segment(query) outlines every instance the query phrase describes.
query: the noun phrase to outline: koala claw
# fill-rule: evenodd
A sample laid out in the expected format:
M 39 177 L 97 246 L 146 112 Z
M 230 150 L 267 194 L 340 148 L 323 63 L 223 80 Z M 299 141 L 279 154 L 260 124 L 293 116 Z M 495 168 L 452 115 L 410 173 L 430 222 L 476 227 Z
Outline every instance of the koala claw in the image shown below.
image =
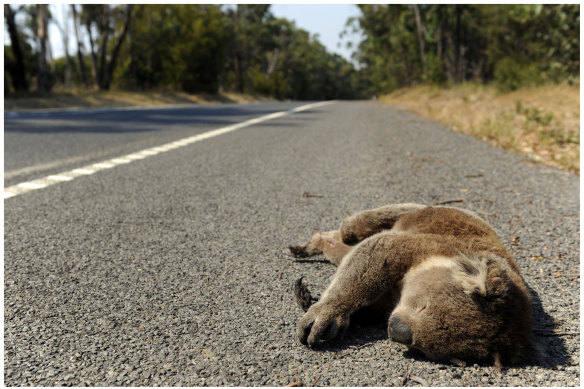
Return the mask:
M 307 312 L 308 310 L 318 299 L 313 297 L 312 296 L 305 283 L 302 282 L 304 277 L 300 277 L 295 283 L 294 288 L 295 297 L 298 304 L 304 312 Z
M 319 343 L 335 339 L 339 335 L 343 336 L 349 325 L 349 316 L 335 313 L 326 307 L 317 303 L 311 307 L 301 320 L 298 329 L 298 336 L 301 343 L 313 347 L 317 346 Z
M 299 245 L 297 246 L 289 246 L 290 253 L 291 253 L 293 257 L 298 258 L 304 258 L 309 257 L 309 254 L 304 246 Z

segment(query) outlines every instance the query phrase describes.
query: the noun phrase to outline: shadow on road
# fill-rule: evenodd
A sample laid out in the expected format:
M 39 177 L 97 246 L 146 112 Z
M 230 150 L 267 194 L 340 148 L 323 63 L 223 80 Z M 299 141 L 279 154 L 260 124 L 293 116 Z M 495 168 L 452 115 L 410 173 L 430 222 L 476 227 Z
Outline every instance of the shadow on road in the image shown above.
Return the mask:
M 570 364 L 570 356 L 566 350 L 565 341 L 559 333 L 555 332 L 558 326 L 558 322 L 544 310 L 539 294 L 535 290 L 528 286 L 532 299 L 532 308 L 534 332 L 534 340 L 540 344 L 542 350 L 541 360 L 537 364 L 547 368 L 556 368 L 559 366 L 566 366 Z
M 76 112 L 74 111 L 45 113 L 24 113 L 16 117 L 5 117 L 5 132 L 40 133 L 108 133 L 151 132 L 166 129 L 170 126 L 180 126 L 201 124 L 226 125 L 238 123 L 254 118 L 276 112 L 285 111 L 293 107 L 273 105 L 273 108 L 264 108 L 249 106 L 201 106 L 177 108 L 138 109 L 116 110 L 102 110 Z M 297 112 L 293 115 L 310 115 L 318 113 L 318 109 Z M 292 125 L 287 123 L 269 121 L 261 124 L 278 125 Z

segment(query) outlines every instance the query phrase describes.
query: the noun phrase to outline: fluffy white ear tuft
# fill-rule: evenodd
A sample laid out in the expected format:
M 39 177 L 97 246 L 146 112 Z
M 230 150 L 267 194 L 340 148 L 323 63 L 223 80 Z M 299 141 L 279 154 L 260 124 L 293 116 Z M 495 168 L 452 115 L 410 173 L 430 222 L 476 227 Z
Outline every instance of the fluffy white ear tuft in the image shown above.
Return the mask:
M 469 294 L 477 293 L 485 297 L 487 293 L 487 278 L 488 272 L 486 259 L 481 260 L 479 259 L 471 259 L 465 256 L 461 255 L 458 265 L 454 272 L 454 276 L 466 293 Z

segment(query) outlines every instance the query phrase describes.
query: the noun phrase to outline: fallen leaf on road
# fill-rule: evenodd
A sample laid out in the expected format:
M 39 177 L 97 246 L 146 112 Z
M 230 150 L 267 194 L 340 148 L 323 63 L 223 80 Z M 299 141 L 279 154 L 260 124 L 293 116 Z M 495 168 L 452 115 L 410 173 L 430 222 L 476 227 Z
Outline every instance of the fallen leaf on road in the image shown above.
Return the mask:
M 423 157 L 421 158 L 410 157 L 410 160 L 414 162 L 430 162 L 445 163 L 445 160 L 442 159 L 428 158 Z
M 459 203 L 464 202 L 464 199 L 460 198 L 461 199 L 456 199 L 443 201 L 439 202 L 436 202 L 432 205 L 442 205 L 452 203 Z
M 303 192 L 301 193 L 302 197 L 321 197 L 321 198 L 325 196 L 321 194 L 315 194 L 307 192 Z

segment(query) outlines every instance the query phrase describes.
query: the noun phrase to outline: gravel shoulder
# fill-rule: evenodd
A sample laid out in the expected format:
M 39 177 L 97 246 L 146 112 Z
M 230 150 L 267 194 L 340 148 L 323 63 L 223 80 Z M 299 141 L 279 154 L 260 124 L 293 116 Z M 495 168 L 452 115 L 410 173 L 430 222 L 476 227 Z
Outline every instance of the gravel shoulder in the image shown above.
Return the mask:
M 533 165 L 527 159 L 455 132 L 431 121 L 372 102 L 340 102 L 265 123 L 86 177 L 6 200 L 4 206 L 4 306 L 4 383 L 10 386 L 103 385 L 162 386 L 280 386 L 298 382 L 306 386 L 580 386 L 579 177 L 554 168 Z M 414 202 L 429 204 L 454 200 L 454 205 L 473 210 L 490 222 L 514 255 L 533 293 L 535 324 L 546 355 L 543 362 L 505 368 L 499 376 L 490 365 L 458 366 L 430 361 L 389 341 L 383 325 L 353 324 L 343 340 L 316 351 L 298 344 L 295 326 L 303 313 L 293 300 L 292 283 L 302 274 L 315 294 L 322 292 L 336 270 L 320 256 L 313 260 L 295 260 L 286 253 L 287 245 L 303 242 L 314 228 L 333 229 L 350 213 L 391 203 Z M 319 197 L 303 197 L 302 192 L 323 195 Z

